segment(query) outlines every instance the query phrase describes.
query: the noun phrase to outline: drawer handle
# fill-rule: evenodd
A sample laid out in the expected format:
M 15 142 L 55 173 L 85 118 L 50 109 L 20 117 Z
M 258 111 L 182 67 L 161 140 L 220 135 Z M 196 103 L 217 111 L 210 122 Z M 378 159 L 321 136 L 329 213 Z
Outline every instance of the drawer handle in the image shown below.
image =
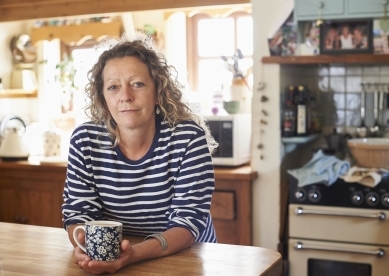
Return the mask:
M 374 255 L 378 257 L 382 257 L 385 255 L 385 251 L 383 249 L 379 248 L 376 250 L 364 250 L 358 249 L 340 248 L 325 246 L 319 246 L 305 245 L 304 246 L 302 242 L 296 242 L 294 245 L 295 250 L 303 250 L 305 249 L 314 250 L 333 251 L 338 252 L 353 253 L 370 255 Z
M 354 217 L 367 218 L 371 218 L 381 220 L 381 221 L 386 219 L 386 217 L 385 213 L 381 212 L 377 213 L 363 214 L 354 213 L 340 212 L 328 211 L 312 210 L 308 210 L 301 208 L 303 207 L 299 207 L 294 210 L 294 211 L 296 215 L 310 214 L 319 215 L 337 216 Z

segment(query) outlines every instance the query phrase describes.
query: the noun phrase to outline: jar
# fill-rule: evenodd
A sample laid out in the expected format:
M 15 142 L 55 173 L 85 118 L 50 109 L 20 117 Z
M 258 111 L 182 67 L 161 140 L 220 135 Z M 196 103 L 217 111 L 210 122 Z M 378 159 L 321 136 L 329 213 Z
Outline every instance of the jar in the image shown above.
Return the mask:
M 43 136 L 43 143 L 44 153 L 43 153 L 45 157 L 52 156 L 60 156 L 61 154 L 61 136 L 58 132 L 54 130 L 49 130 L 51 131 L 46 131 Z

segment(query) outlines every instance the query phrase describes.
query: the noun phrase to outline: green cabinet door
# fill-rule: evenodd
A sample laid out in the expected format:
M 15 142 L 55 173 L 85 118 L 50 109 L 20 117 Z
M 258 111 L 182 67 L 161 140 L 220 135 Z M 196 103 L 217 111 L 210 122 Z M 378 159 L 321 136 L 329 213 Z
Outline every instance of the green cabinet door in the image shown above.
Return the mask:
M 323 18 L 341 18 L 345 13 L 345 5 L 344 0 L 295 0 L 295 5 L 294 16 L 297 20 L 295 21 L 308 20 L 316 20 L 319 15 L 319 11 L 321 8 L 321 13 Z
M 346 8 L 348 15 L 349 15 L 354 18 L 355 17 L 363 17 L 380 18 L 384 17 L 385 5 L 387 9 L 388 7 L 389 0 L 347 0 Z

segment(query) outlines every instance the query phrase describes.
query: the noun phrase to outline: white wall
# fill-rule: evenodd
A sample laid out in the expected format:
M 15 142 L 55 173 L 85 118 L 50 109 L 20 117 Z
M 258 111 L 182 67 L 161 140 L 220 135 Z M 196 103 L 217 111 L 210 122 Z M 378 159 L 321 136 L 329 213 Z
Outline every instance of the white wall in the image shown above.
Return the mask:
M 253 71 L 254 84 L 253 103 L 253 128 L 252 145 L 253 151 L 251 163 L 254 170 L 258 171 L 259 176 L 253 186 L 253 241 L 254 245 L 268 248 L 276 250 L 279 241 L 280 215 L 280 175 L 281 153 L 280 112 L 279 104 L 280 102 L 280 65 L 262 65 L 260 61 L 263 56 L 268 56 L 269 52 L 267 44 L 268 35 L 277 23 L 278 18 L 284 9 L 287 3 L 292 0 L 252 0 L 253 25 L 254 39 L 254 53 L 253 58 L 254 62 Z M 258 91 L 258 82 L 265 82 L 265 89 L 262 91 Z M 265 95 L 270 99 L 266 102 L 262 103 L 260 99 L 262 95 Z M 262 108 L 268 112 L 269 116 L 263 116 L 261 112 Z M 260 124 L 261 119 L 267 120 L 267 125 Z M 265 147 L 261 150 L 256 147 L 261 143 Z

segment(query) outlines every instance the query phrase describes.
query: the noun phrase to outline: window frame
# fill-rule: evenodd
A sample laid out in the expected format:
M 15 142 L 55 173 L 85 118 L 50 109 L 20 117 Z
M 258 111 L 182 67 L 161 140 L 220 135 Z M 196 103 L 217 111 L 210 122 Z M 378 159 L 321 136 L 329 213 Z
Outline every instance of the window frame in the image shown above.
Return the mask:
M 187 18 L 187 46 L 188 50 L 187 52 L 188 76 L 188 82 L 190 86 L 192 91 L 198 91 L 199 85 L 198 67 L 199 61 L 204 60 L 209 60 L 214 59 L 219 57 L 215 56 L 205 57 L 200 57 L 198 51 L 197 39 L 198 35 L 198 21 L 205 19 L 218 19 L 215 17 L 209 15 L 205 13 L 199 13 Z M 234 18 L 234 48 L 237 49 L 237 36 L 237 24 L 238 18 L 252 16 L 251 12 L 243 11 L 236 11 L 222 18 Z M 243 58 L 251 58 L 252 60 L 252 55 L 244 55 Z

